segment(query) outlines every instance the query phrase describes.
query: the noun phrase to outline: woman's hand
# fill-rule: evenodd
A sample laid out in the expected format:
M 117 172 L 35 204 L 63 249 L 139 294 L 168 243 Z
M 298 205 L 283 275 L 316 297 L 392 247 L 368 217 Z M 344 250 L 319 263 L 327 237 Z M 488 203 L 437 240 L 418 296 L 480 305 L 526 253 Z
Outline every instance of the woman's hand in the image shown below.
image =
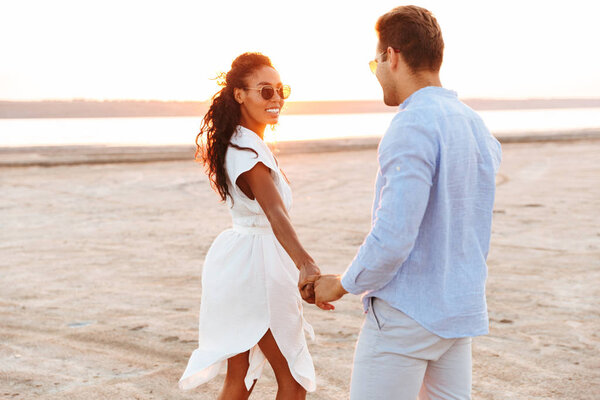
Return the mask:
M 315 298 L 314 285 L 313 281 L 309 281 L 308 277 L 315 276 L 320 276 L 320 270 L 314 262 L 310 261 L 302 264 L 298 266 L 300 274 L 299 275 L 298 288 L 303 299 L 305 301 L 310 304 L 315 304 Z

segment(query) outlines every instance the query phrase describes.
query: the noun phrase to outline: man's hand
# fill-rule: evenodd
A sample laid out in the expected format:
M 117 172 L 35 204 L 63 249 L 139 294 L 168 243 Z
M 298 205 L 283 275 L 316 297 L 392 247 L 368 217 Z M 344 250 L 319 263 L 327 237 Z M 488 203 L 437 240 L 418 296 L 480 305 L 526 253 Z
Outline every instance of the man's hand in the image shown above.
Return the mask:
M 303 300 L 310 304 L 315 304 L 314 279 L 309 281 L 309 277 L 314 276 L 320 276 L 320 270 L 317 265 L 312 262 L 303 264 L 299 268 L 299 277 L 298 286 L 301 296 Z
M 335 274 L 325 274 L 327 275 L 322 275 L 314 282 L 315 299 L 315 303 L 319 308 L 326 309 L 327 305 L 333 307 L 329 302 L 338 300 L 344 295 L 348 293 L 343 287 L 341 283 L 341 275 Z
M 310 304 L 315 304 L 315 292 L 314 288 L 315 282 L 321 276 L 320 269 L 312 262 L 308 262 L 299 267 L 300 272 L 298 286 L 301 295 L 303 299 Z M 327 302 L 322 302 L 316 305 L 323 310 L 333 310 L 335 307 Z

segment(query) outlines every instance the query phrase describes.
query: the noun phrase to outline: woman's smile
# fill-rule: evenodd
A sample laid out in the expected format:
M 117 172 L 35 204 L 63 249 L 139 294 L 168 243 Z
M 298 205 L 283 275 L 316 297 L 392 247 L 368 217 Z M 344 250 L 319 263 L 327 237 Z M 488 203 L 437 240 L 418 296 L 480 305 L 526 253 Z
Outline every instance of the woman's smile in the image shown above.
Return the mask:
M 280 113 L 280 107 L 270 107 L 272 108 L 267 108 L 266 111 L 267 113 L 271 114 L 272 117 L 278 117 Z

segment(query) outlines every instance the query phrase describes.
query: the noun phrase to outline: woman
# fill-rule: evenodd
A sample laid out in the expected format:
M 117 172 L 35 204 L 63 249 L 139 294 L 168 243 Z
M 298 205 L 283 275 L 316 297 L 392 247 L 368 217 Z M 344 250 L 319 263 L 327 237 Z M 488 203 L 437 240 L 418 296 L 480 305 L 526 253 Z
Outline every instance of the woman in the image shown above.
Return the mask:
M 296 285 L 310 275 L 319 274 L 319 269 L 300 243 L 289 219 L 288 211 L 291 205 L 291 190 L 273 155 L 262 139 L 266 125 L 276 124 L 285 99 L 290 93 L 289 87 L 282 85 L 278 72 L 273 67 L 268 57 L 257 53 L 245 53 L 236 58 L 222 83 L 223 87 L 214 97 L 197 139 L 197 148 L 213 187 L 229 206 L 233 221 L 233 228 L 222 232 L 214 241 L 206 256 L 202 277 L 202 294 L 199 329 L 199 347 L 193 353 L 180 382 L 180 388 L 189 389 L 211 380 L 226 363 L 227 373 L 219 399 L 247 399 L 267 360 L 273 368 L 278 386 L 277 399 L 304 399 L 307 391 L 315 390 L 314 367 L 307 346 L 303 330 L 313 337 L 312 327 L 303 319 L 301 298 Z M 320 308 L 331 309 L 332 305 L 324 304 Z M 205 144 L 198 144 L 203 135 Z M 305 289 L 302 296 L 309 297 Z

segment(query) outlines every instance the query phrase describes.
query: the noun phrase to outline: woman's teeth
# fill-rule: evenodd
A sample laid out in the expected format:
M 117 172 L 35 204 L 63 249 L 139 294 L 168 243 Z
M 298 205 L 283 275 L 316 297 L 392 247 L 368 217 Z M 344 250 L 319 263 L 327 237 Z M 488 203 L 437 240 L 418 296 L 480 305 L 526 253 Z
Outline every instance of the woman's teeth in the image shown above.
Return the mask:
M 268 111 L 266 112 L 273 114 L 278 115 L 280 110 L 279 108 L 270 108 L 265 110 Z

